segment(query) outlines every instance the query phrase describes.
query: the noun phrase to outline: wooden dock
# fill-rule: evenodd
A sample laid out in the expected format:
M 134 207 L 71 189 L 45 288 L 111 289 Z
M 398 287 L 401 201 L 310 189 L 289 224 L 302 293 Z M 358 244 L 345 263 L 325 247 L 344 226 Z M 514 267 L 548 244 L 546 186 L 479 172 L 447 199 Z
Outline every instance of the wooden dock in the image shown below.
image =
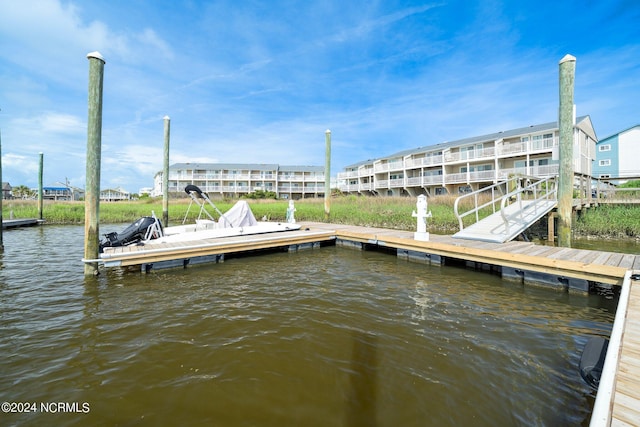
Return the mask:
M 282 249 L 290 251 L 330 244 L 355 247 L 361 249 L 378 248 L 394 253 L 399 257 L 430 264 L 462 263 L 468 267 L 500 273 L 504 277 L 528 283 L 554 287 L 566 291 L 589 292 L 592 285 L 605 286 L 621 286 L 621 293 L 606 360 L 605 367 L 590 426 L 640 426 L 640 281 L 631 273 L 640 271 L 640 255 L 544 246 L 526 242 L 495 243 L 458 239 L 449 236 L 431 235 L 428 241 L 415 240 L 413 232 L 377 228 L 321 223 L 301 222 L 301 230 L 205 240 L 194 244 L 183 243 L 134 245 L 112 249 L 99 261 L 106 267 L 141 266 L 142 271 L 148 272 L 155 268 L 168 267 L 184 267 L 201 262 L 220 262 L 226 254 Z
M 627 272 L 622 288 L 606 355 L 604 366 L 590 423 L 590 427 L 629 426 L 640 426 L 640 277 L 638 270 Z
M 38 225 L 44 222 L 43 220 L 29 218 L 27 219 L 11 219 L 2 221 L 2 229 L 8 229 L 22 227 L 28 227 Z
M 199 257 L 282 248 L 292 250 L 317 243 L 335 241 L 339 244 L 374 246 L 396 251 L 399 256 L 436 264 L 454 260 L 467 263 L 471 266 L 498 266 L 504 275 L 525 281 L 551 281 L 559 287 L 585 286 L 592 282 L 613 285 L 622 285 L 625 273 L 631 269 L 640 269 L 640 255 L 585 250 L 538 245 L 528 242 L 495 243 L 457 239 L 443 235 L 431 235 L 429 241 L 414 240 L 412 232 L 387 229 L 334 224 L 303 222 L 301 230 L 205 240 L 196 243 L 171 243 L 136 245 L 113 248 L 103 255 L 101 261 L 105 267 L 148 266 L 167 261 L 177 261 L 178 267 L 181 260 L 189 260 L 184 265 L 195 263 Z

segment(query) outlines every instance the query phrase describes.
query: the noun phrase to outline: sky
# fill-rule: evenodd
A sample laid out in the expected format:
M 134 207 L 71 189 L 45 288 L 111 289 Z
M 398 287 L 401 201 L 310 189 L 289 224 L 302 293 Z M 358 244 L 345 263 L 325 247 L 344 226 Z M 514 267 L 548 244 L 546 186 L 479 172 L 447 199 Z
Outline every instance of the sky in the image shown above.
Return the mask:
M 56 187 L 65 182 L 84 189 L 86 174 L 89 62 L 86 55 L 97 50 L 104 58 L 101 153 L 101 189 L 121 187 L 132 193 L 153 185 L 153 178 L 163 168 L 164 116 L 170 116 L 170 162 L 267 163 L 323 166 L 325 162 L 325 130 L 331 130 L 331 176 L 356 162 L 388 156 L 394 152 L 558 120 L 559 62 L 567 53 L 576 57 L 574 100 L 578 115 L 589 115 L 599 139 L 640 124 L 640 3 L 636 0 L 497 1 L 293 0 L 92 0 L 0 0 L 0 128 L 3 182 L 37 188 L 40 152 L 43 156 L 43 185 Z

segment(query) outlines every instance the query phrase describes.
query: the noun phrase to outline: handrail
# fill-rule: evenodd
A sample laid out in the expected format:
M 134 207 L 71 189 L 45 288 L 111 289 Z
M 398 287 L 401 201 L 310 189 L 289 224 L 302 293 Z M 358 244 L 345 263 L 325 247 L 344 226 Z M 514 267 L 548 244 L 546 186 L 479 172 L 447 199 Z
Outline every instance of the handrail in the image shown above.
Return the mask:
M 557 196 L 557 191 L 555 183 L 555 176 L 549 177 L 542 179 L 536 177 L 520 176 L 515 176 L 509 179 L 458 197 L 454 203 L 454 212 L 459 221 L 460 231 L 464 230 L 463 218 L 467 216 L 475 213 L 475 221 L 479 222 L 479 211 L 491 204 L 493 213 L 497 213 L 496 206 L 497 202 L 500 201 L 500 211 L 508 234 L 509 231 L 509 221 L 513 216 L 507 217 L 505 213 L 504 208 L 512 197 L 516 196 L 516 201 L 520 204 L 520 208 L 518 212 L 522 217 L 522 194 L 528 191 L 532 191 L 536 209 L 539 201 L 544 199 L 549 200 Z M 474 207 L 468 211 L 461 213 L 459 211 L 459 204 L 462 199 L 474 197 Z M 479 205 L 478 194 L 491 192 L 491 200 Z M 501 190 L 497 195 L 495 190 L 500 190 L 506 186 L 507 190 L 510 187 L 512 182 L 516 184 L 516 189 L 506 194 Z M 523 187 L 522 188 L 521 182 L 524 180 L 536 181 Z M 543 184 L 547 184 L 543 190 Z
M 557 198 L 557 191 L 555 177 L 549 177 L 537 181 L 522 188 L 518 184 L 518 188 L 503 197 L 501 203 L 500 211 L 505 227 L 505 233 L 508 235 L 510 231 L 509 228 L 509 220 L 515 217 L 519 216 L 522 221 L 523 218 L 522 194 L 527 191 L 533 191 L 533 201 L 532 205 L 537 213 L 539 201 L 544 200 L 553 200 Z M 515 195 L 519 206 L 518 211 L 508 217 L 505 213 L 505 208 L 508 201 Z M 552 185 L 545 185 L 546 188 L 543 189 L 542 185 L 547 183 Z M 537 192 L 541 192 L 541 196 L 538 196 Z M 554 198 L 550 199 L 552 195 Z
M 492 205 L 493 214 L 496 212 L 495 205 L 498 199 L 503 197 L 502 192 L 496 197 L 496 190 L 502 188 L 506 183 L 508 189 L 510 182 L 522 179 L 522 177 L 517 176 L 509 179 L 475 191 L 459 196 L 454 203 L 454 213 L 459 221 L 460 231 L 462 231 L 464 227 L 463 222 L 463 218 L 471 214 L 475 213 L 476 221 L 477 223 L 479 220 L 479 210 L 488 206 Z M 474 197 L 474 208 L 461 214 L 459 212 L 459 201 L 472 196 Z M 491 191 L 491 200 L 479 206 L 478 205 L 478 194 Z

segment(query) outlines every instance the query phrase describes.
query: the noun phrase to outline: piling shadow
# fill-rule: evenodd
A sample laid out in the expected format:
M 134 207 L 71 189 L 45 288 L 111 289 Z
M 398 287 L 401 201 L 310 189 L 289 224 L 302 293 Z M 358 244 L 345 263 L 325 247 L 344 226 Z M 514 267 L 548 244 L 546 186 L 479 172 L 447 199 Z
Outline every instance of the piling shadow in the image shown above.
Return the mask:
M 346 425 L 353 427 L 373 427 L 377 425 L 376 412 L 377 384 L 377 337 L 372 334 L 359 331 L 353 331 L 353 349 L 350 376 L 349 375 L 350 388 L 347 397 L 347 402 Z

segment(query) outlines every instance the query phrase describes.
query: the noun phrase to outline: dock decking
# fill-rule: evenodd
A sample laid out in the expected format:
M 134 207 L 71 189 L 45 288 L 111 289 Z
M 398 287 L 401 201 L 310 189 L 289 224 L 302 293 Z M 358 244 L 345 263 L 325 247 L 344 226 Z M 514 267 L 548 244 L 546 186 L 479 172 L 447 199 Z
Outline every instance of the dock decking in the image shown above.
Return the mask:
M 623 336 L 619 358 L 612 405 L 613 405 L 611 426 L 619 426 L 640 425 L 640 320 L 640 282 L 631 280 L 626 316 L 623 328 Z

